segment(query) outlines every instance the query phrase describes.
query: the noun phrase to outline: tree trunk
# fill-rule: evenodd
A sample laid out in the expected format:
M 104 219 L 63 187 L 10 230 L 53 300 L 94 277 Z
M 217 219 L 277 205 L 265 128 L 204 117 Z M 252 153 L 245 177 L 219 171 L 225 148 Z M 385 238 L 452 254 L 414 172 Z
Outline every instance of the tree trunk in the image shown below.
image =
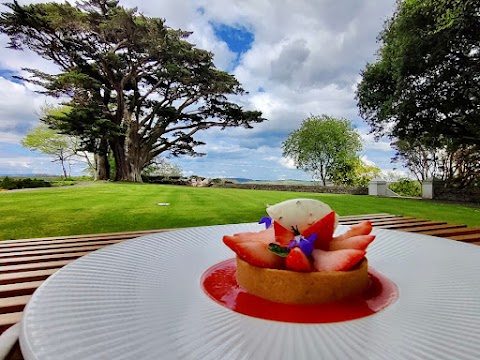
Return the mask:
M 129 165 L 127 161 L 125 149 L 125 136 L 118 136 L 110 141 L 110 147 L 112 151 L 114 157 L 116 168 L 115 181 L 131 181 L 130 176 L 130 169 Z
M 130 181 L 135 182 L 143 182 L 143 180 L 141 176 L 142 168 L 138 166 L 131 166 L 130 177 Z
M 65 180 L 67 177 L 67 173 L 63 160 L 62 162 L 62 166 L 64 177 Z
M 141 176 L 145 163 L 144 158 L 140 149 L 139 145 L 132 141 L 132 138 L 126 141 L 128 142 L 127 149 L 128 147 L 127 159 L 129 166 L 129 180 L 133 182 L 144 182 Z
M 126 136 L 120 136 L 116 137 L 110 141 L 110 147 L 114 156 L 116 171 L 115 181 L 120 181 L 143 182 L 141 175 L 145 164 L 147 160 L 145 155 L 146 153 L 139 143 L 140 140 L 137 129 L 134 125 L 130 125 L 126 132 Z
M 60 157 L 60 160 L 63 172 L 64 178 L 65 180 L 67 177 L 67 172 L 65 166 L 65 159 L 62 157 Z
M 109 163 L 107 154 L 95 154 L 96 169 L 95 170 L 95 180 L 108 180 L 110 177 L 110 165 Z
M 141 175 L 146 161 L 144 152 L 142 146 L 140 143 L 140 137 L 138 133 L 138 122 L 130 122 L 129 127 L 127 131 L 126 141 L 127 155 L 127 161 L 129 165 L 129 180 L 133 182 L 143 182 Z
M 108 160 L 108 139 L 102 138 L 99 146 L 99 150 L 97 154 L 95 154 L 96 172 L 95 176 L 95 180 L 110 180 L 110 164 Z

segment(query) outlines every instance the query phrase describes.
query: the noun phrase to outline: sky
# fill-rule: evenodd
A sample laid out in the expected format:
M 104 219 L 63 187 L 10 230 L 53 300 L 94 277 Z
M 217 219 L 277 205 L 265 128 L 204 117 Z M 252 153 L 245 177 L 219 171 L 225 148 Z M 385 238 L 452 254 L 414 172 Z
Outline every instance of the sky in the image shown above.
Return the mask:
M 367 63 L 374 61 L 379 45 L 376 39 L 386 20 L 394 13 L 395 0 L 139 0 L 121 0 L 120 5 L 130 8 L 135 7 L 147 16 L 164 18 L 168 27 L 192 31 L 189 41 L 197 46 L 213 53 L 216 67 L 234 75 L 249 94 L 235 100 L 247 110 L 259 110 L 268 121 L 254 125 L 254 129 L 232 128 L 222 130 L 211 128 L 199 133 L 197 139 L 207 143 L 196 150 L 207 154 L 202 157 L 167 158 L 168 161 L 179 166 L 185 176 L 195 175 L 213 178 L 247 178 L 259 180 L 278 180 L 287 179 L 310 180 L 311 176 L 295 167 L 291 160 L 282 157 L 281 143 L 310 116 L 326 114 L 351 120 L 362 139 L 363 149 L 360 155 L 365 161 L 376 164 L 384 173 L 401 167 L 390 162 L 394 154 L 388 139 L 374 140 L 365 122 L 359 117 L 355 97 L 356 86 L 360 80 L 360 73 Z M 59 102 L 36 92 L 33 85 L 16 80 L 13 76 L 22 74 L 22 68 L 36 68 L 48 72 L 56 72 L 55 66 L 32 52 L 6 49 L 8 37 L 0 33 L 0 174 L 61 174 L 61 166 L 47 156 L 35 153 L 21 146 L 20 141 L 30 129 L 40 124 L 38 119 L 42 106 Z M 71 175 L 81 175 L 85 165 L 77 162 L 70 165 Z M 42 1 L 18 1 L 22 5 Z M 7 8 L 0 4 L 0 12 Z

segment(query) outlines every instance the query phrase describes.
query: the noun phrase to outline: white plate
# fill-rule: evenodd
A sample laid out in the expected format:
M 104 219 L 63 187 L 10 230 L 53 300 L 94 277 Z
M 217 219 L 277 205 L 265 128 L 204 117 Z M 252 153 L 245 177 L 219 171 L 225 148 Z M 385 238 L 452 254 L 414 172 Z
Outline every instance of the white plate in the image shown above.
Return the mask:
M 396 231 L 376 230 L 377 238 L 368 251 L 369 264 L 397 284 L 400 298 L 381 312 L 362 319 L 332 324 L 297 324 L 269 321 L 238 314 L 211 300 L 201 289 L 200 278 L 204 271 L 218 262 L 233 257 L 233 253 L 220 241 L 224 234 L 263 229 L 257 224 L 232 225 L 195 228 L 146 236 L 108 247 L 76 260 L 49 278 L 36 292 L 26 307 L 20 339 L 22 352 L 27 360 L 144 359 L 400 359 L 480 359 L 480 247 L 439 238 Z

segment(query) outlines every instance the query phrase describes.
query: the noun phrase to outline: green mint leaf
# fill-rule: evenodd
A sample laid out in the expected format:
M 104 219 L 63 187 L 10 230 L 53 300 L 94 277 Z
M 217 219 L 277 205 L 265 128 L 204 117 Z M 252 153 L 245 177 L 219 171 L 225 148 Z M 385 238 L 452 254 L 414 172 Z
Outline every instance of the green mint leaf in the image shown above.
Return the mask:
M 269 246 L 269 250 L 275 254 L 282 257 L 287 257 L 287 256 L 289 252 L 288 248 L 282 246 L 274 243 L 270 243 Z

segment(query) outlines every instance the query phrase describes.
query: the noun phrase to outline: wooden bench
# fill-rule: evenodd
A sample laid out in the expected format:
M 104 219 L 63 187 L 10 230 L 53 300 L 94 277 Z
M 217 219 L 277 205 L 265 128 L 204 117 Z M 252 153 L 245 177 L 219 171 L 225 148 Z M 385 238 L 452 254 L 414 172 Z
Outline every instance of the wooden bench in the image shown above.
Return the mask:
M 148 234 L 161 232 L 169 230 L 149 230 L 128 232 L 40 238 L 0 241 L 0 334 L 21 319 L 23 309 L 37 287 L 52 274 L 68 263 L 80 257 L 105 246 Z M 382 213 L 350 216 L 344 216 L 340 218 L 340 224 L 349 225 L 365 220 L 369 220 L 375 228 L 398 230 L 448 238 L 455 241 L 460 241 L 480 245 L 480 227 L 470 228 L 464 225 L 449 224 L 448 223 Z M 8 359 L 22 359 L 18 347 Z

